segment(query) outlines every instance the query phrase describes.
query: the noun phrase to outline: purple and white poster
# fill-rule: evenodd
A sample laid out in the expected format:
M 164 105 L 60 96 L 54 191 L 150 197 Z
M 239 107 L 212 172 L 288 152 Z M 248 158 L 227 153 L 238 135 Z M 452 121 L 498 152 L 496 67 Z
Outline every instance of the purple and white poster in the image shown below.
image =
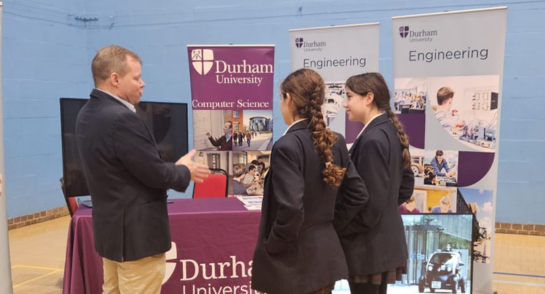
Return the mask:
M 272 148 L 273 124 L 274 45 L 223 45 L 219 46 L 203 45 L 189 45 L 188 50 L 193 116 L 193 146 L 198 152 L 195 160 L 206 164 L 212 169 L 220 169 L 226 172 L 231 179 L 227 194 L 236 196 L 263 195 L 263 179 L 266 174 Z
M 492 293 L 493 248 L 496 192 L 498 172 L 498 146 L 500 134 L 500 122 L 506 27 L 506 7 L 396 17 L 393 18 L 393 64 L 394 68 L 393 103 L 394 111 L 404 126 L 410 142 L 411 167 L 415 175 L 415 190 L 412 198 L 399 209 L 405 212 L 460 214 L 470 213 L 476 216 L 472 225 L 474 232 L 470 240 L 473 244 L 472 263 L 466 263 L 466 267 L 472 266 L 473 276 L 461 274 L 456 279 L 465 283 L 428 283 L 426 279 L 416 276 L 407 278 L 406 284 L 417 290 L 433 291 L 444 289 L 455 291 L 471 290 L 480 293 Z M 422 260 L 430 263 L 431 256 L 423 256 Z M 459 244 L 450 244 L 453 251 L 458 249 Z

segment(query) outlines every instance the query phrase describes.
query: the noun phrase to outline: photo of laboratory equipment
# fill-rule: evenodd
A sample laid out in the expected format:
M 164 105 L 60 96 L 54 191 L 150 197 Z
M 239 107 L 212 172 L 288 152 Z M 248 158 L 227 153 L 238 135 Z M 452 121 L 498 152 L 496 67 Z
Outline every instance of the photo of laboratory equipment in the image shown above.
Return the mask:
M 461 77 L 446 77 L 428 78 L 430 92 L 433 96 L 430 102 L 436 118 L 445 131 L 465 145 L 473 149 L 486 152 L 494 152 L 496 148 L 498 129 L 500 100 L 499 85 L 499 76 L 463 76 Z
M 399 114 L 425 114 L 426 102 L 428 98 L 426 82 L 426 79 L 422 78 L 401 78 L 395 79 L 394 86 L 393 101 L 394 99 L 394 113 Z
M 468 89 L 465 94 L 466 100 L 469 96 L 471 100 L 471 110 L 466 110 L 465 115 L 468 120 L 466 126 L 457 131 L 456 135 L 459 135 L 459 139 L 485 148 L 494 149 L 496 142 L 496 130 L 498 101 L 498 93 L 489 89 Z
M 345 82 L 325 82 L 325 98 L 321 108 L 324 119 L 326 126 L 330 126 L 336 117 L 343 104 L 344 100 L 346 96 L 345 89 Z

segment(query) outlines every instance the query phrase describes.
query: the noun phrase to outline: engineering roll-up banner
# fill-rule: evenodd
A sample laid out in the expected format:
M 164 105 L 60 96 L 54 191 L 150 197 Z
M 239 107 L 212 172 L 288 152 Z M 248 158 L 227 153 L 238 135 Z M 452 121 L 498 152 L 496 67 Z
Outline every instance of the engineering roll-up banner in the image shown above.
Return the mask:
M 427 228 L 433 228 L 420 240 L 416 238 L 411 246 L 420 249 L 409 254 L 408 283 L 420 289 L 446 289 L 455 291 L 470 290 L 480 293 L 492 293 L 493 238 L 495 219 L 495 205 L 498 170 L 498 150 L 506 26 L 506 7 L 397 17 L 393 17 L 394 108 L 405 128 L 410 140 L 412 161 L 412 168 L 415 173 L 415 186 L 416 210 L 425 213 L 449 213 L 453 214 L 474 213 L 473 236 L 469 239 L 449 230 L 447 226 L 434 226 L 434 215 L 429 216 Z M 433 259 L 440 256 L 433 252 L 438 252 L 447 257 L 444 268 L 436 267 Z M 439 241 L 429 248 L 430 236 L 438 236 Z M 462 245 L 473 242 L 472 247 Z
M 363 127 L 361 123 L 348 121 L 343 104 L 346 97 L 345 90 L 345 82 L 350 76 L 367 72 L 377 72 L 379 67 L 379 24 L 374 22 L 369 24 L 361 24 L 315 28 L 295 29 L 290 30 L 291 66 L 292 71 L 302 68 L 308 68 L 317 71 L 324 79 L 326 86 L 326 95 L 322 110 L 326 124 L 331 129 L 341 134 L 345 137 L 347 144 L 352 144 Z
M 10 260 L 8 236 L 8 225 L 7 218 L 6 199 L 4 185 L 5 174 L 4 157 L 3 122 L 2 110 L 1 79 L 1 69 L 0 72 L 0 294 L 12 294 L 12 286 Z M 0 37 L 2 29 L 1 22 L 2 18 L 2 2 L 0 2 Z M 0 62 L 0 70 L 1 68 L 1 60 Z M 1 42 L 0 47 L 1 49 Z

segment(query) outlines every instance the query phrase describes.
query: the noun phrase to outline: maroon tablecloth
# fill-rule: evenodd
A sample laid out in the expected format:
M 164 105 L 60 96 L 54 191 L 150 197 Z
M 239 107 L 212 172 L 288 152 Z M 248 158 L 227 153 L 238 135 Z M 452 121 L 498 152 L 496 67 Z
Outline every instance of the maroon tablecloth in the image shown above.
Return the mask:
M 256 241 L 260 216 L 260 211 L 248 211 L 237 198 L 205 198 L 203 199 L 177 199 L 169 206 L 169 211 L 173 249 L 167 253 L 167 279 L 162 288 L 162 293 L 196 294 L 201 293 L 211 294 L 216 293 L 250 293 L 250 278 L 251 262 Z M 91 209 L 81 205 L 71 220 L 68 237 L 64 277 L 63 294 L 101 294 L 103 279 L 102 258 L 95 252 L 92 226 Z

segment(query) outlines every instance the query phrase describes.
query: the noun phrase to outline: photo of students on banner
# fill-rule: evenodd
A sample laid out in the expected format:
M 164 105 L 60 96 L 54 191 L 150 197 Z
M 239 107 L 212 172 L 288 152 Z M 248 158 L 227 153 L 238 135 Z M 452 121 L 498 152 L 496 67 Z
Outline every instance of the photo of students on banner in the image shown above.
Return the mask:
M 425 185 L 455 187 L 457 186 L 458 168 L 458 151 L 436 150 L 425 150 L 425 157 L 423 183 Z
M 273 121 L 273 110 L 253 110 L 246 109 L 242 110 L 233 110 L 233 135 L 234 151 L 263 151 L 272 149 Z
M 270 151 L 266 151 L 262 152 L 258 151 L 244 152 L 235 152 L 233 154 L 233 176 L 232 180 L 233 184 L 233 195 L 238 196 L 259 196 L 263 195 L 263 189 L 264 179 L 270 165 Z
M 427 200 L 427 191 L 423 190 L 417 190 L 415 189 L 412 196 L 411 195 L 410 199 L 400 205 L 398 209 L 399 209 L 400 213 L 422 213 L 424 210 L 426 206 Z
M 424 115 L 428 98 L 427 87 L 427 80 L 424 78 L 399 78 L 394 80 L 394 113 L 399 114 L 420 114 Z
M 231 110 L 193 110 L 194 146 L 195 150 L 209 151 L 213 150 L 220 151 L 230 151 L 233 147 L 233 119 Z
M 400 205 L 398 209 L 402 214 L 421 213 L 456 213 L 457 209 L 458 197 L 456 188 L 424 187 L 416 187 L 410 199 Z
M 469 214 L 449 215 L 440 215 L 406 214 L 402 216 L 403 222 L 407 229 L 406 237 L 408 246 L 409 256 L 407 267 L 407 273 L 401 283 L 393 284 L 388 286 L 388 293 L 417 293 L 441 291 L 456 293 L 471 293 L 471 279 L 472 265 L 471 261 L 473 216 Z
M 431 107 L 438 122 L 447 133 L 467 146 L 479 151 L 490 152 L 494 152 L 496 143 L 498 115 L 499 95 L 499 76 L 465 76 L 461 77 L 445 77 L 429 78 L 428 81 L 429 88 L 432 98 L 430 99 Z

